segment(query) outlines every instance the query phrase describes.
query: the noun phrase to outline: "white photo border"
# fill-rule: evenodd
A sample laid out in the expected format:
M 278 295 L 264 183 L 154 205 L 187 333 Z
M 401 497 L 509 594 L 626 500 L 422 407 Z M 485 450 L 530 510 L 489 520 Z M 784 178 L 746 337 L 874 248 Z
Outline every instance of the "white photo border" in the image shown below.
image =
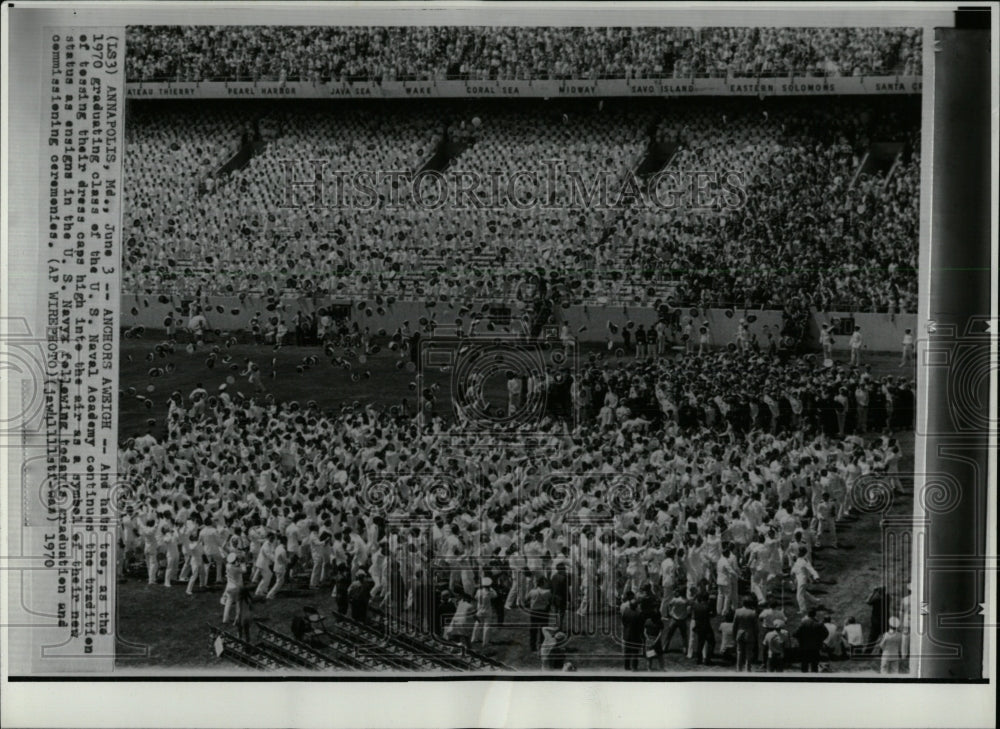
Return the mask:
M 767 726 L 993 726 L 994 718 L 996 630 L 987 632 L 986 658 L 989 683 L 928 684 L 908 681 L 789 681 L 787 676 L 773 687 L 763 681 L 700 680 L 696 677 L 650 681 L 590 680 L 563 681 L 478 679 L 452 681 L 407 679 L 385 682 L 288 680 L 231 682 L 203 675 L 188 681 L 57 680 L 7 682 L 9 665 L 2 664 L 2 724 L 6 726 L 463 726 L 681 726 L 698 725 Z M 37 208 L 39 91 L 44 85 L 37 53 L 42 28 L 49 26 L 113 26 L 169 24 L 534 25 L 545 24 L 718 26 L 917 26 L 925 28 L 924 53 L 919 321 L 925 321 L 928 309 L 934 53 L 933 26 L 951 26 L 958 3 L 817 3 L 804 7 L 780 3 L 713 4 L 627 3 L 566 4 L 509 2 L 212 3 L 152 2 L 101 3 L 17 2 L 3 6 L 3 119 L 0 149 L 4 162 L 0 188 L 5 222 L 0 257 L 0 306 L 6 318 L 33 305 L 37 297 L 24 285 L 37 266 L 38 220 Z M 993 65 L 993 241 L 997 236 L 997 71 Z M 6 488 L 20 465 L 11 460 L 15 451 L 0 447 L 0 473 L 4 481 L 3 507 L 12 503 Z M 2 563 L 12 533 L 9 522 L 0 527 L 0 590 L 6 597 L 8 574 Z M 996 488 L 990 490 L 989 544 L 996 550 Z M 996 615 L 995 576 L 987 574 L 987 615 Z M 0 627 L 0 655 L 9 656 L 8 630 Z M 6 414 L 6 382 L 0 384 L 0 422 Z M 994 11 L 990 22 L 994 49 L 998 45 L 998 18 Z M 916 464 L 927 462 L 922 438 L 917 438 Z M 926 417 L 926 392 L 918 400 L 918 419 Z M 990 317 L 997 323 L 995 278 Z M 996 474 L 995 440 L 989 456 L 991 473 Z M 15 145 L 21 152 L 15 159 L 7 154 Z M 991 373 L 991 388 L 996 393 L 996 372 Z M 994 246 L 992 266 L 997 271 L 997 251 Z

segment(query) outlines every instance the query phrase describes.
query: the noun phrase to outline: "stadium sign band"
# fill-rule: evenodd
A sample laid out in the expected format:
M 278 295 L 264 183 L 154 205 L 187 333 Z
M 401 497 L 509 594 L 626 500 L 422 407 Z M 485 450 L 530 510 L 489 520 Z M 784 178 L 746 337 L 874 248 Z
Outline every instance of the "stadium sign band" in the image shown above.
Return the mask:
M 245 82 L 131 82 L 126 85 L 128 98 L 271 98 L 275 97 L 320 98 L 340 97 L 355 98 L 478 98 L 485 97 L 532 98 L 624 97 L 641 96 L 780 96 L 916 94 L 922 93 L 922 79 L 918 76 L 858 76 L 854 77 L 832 77 L 645 79 L 506 81 L 485 80 L 481 81 L 448 80 L 413 82 L 385 81 L 380 83 L 368 81 L 350 83 L 338 82 L 323 84 L 271 81 Z

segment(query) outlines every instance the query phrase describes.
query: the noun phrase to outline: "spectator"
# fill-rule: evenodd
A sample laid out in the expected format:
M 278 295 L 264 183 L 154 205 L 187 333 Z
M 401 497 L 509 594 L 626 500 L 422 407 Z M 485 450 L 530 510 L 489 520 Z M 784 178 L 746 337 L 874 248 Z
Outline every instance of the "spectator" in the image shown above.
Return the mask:
M 569 599 L 569 579 L 566 568 L 566 563 L 562 561 L 557 563 L 550 585 L 552 596 L 552 609 L 555 614 L 557 627 L 561 630 L 565 627 L 565 622 Z
M 566 647 L 568 640 L 567 634 L 556 627 L 547 625 L 542 628 L 543 639 L 540 648 L 540 653 L 542 668 L 548 670 L 563 670 L 566 663 Z
M 530 651 L 535 652 L 538 648 L 541 630 L 548 622 L 552 603 L 552 595 L 547 578 L 543 575 L 539 575 L 535 581 L 535 586 L 528 592 L 526 600 L 529 619 L 529 641 Z
M 638 602 L 632 593 L 628 593 L 622 608 L 621 618 L 623 627 L 624 666 L 626 671 L 639 671 L 639 659 L 643 652 L 644 634 L 644 623 L 642 615 L 638 608 Z
M 239 638 L 244 641 L 249 643 L 251 639 L 251 627 L 254 621 L 253 616 L 253 603 L 255 600 L 255 595 L 249 587 L 245 586 L 240 589 L 239 596 L 236 606 L 234 621 L 236 625 Z
M 888 606 L 884 587 L 880 586 L 876 586 L 872 590 L 866 602 L 871 608 L 868 638 L 868 643 L 869 647 L 874 647 L 879 641 L 886 630 L 885 628 L 888 614 Z
M 484 650 L 489 644 L 489 634 L 490 628 L 496 621 L 496 617 L 494 603 L 497 597 L 493 585 L 492 578 L 484 577 L 479 588 L 476 593 L 475 598 L 476 608 L 475 621 L 470 642 L 475 643 L 480 630 L 482 631 L 482 646 Z
M 459 641 L 467 647 L 470 645 L 475 615 L 475 605 L 468 595 L 458 589 L 455 593 L 455 609 L 444 635 L 446 639 Z
M 662 641 L 663 633 L 663 626 L 661 621 L 651 618 L 647 618 L 644 625 L 644 630 L 643 653 L 646 659 L 646 670 L 653 670 L 653 662 L 656 661 L 660 671 L 664 670 L 665 665 L 664 663 Z
M 688 637 L 690 632 L 689 623 L 691 608 L 689 600 L 682 592 L 678 591 L 670 601 L 668 607 L 669 626 L 662 643 L 664 653 L 669 652 L 670 644 L 675 633 L 679 633 L 681 640 L 681 647 L 682 653 L 686 651 Z
M 735 611 L 733 619 L 735 638 L 736 665 L 738 671 L 750 671 L 753 663 L 759 640 L 758 627 L 759 620 L 763 620 L 763 613 L 760 619 L 754 608 L 755 604 L 752 597 L 747 596 L 743 598 L 742 606 Z M 769 613 L 768 620 L 772 619 Z
M 827 637 L 824 643 L 824 651 L 826 656 L 832 660 L 839 660 L 845 657 L 849 648 L 848 642 L 844 633 L 838 625 L 833 621 L 833 617 L 829 613 L 825 615 L 824 627 L 827 631 Z
M 734 624 L 734 610 L 730 609 L 723 615 L 718 627 L 719 631 L 719 644 L 718 651 L 720 656 L 728 663 L 737 663 L 737 644 L 735 639 Z
M 798 643 L 801 662 L 802 672 L 818 672 L 821 651 L 828 634 L 823 624 L 817 620 L 817 613 L 816 609 L 810 609 L 803 619 L 793 635 Z
M 902 634 L 898 630 L 900 622 L 898 618 L 894 616 L 888 620 L 889 629 L 882 635 L 877 645 L 881 655 L 880 673 L 884 674 L 900 673 L 902 664 Z
M 362 570 L 358 570 L 348 590 L 348 596 L 350 608 L 350 617 L 354 620 L 361 622 L 367 622 L 367 616 L 371 593 L 371 585 L 368 579 L 367 573 Z
M 711 607 L 708 594 L 704 592 L 700 592 L 695 599 L 692 609 L 693 630 L 695 639 L 695 657 L 699 665 L 711 665 L 715 651 L 716 641 L 714 631 L 711 624 Z
M 768 672 L 784 672 L 785 657 L 790 641 L 790 637 L 784 627 L 785 621 L 779 619 L 774 622 L 772 630 L 767 633 L 764 638 L 766 657 L 766 667 Z

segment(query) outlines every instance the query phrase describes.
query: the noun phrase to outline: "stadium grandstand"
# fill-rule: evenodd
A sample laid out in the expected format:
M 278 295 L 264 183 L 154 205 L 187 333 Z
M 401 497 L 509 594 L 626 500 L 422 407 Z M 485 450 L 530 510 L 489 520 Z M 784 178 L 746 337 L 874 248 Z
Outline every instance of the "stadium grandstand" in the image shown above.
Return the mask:
M 503 79 L 682 78 L 697 76 L 919 76 L 921 72 L 921 30 L 913 28 L 651 28 L 521 27 L 274 27 L 130 26 L 126 72 L 130 81 L 299 81 L 362 80 Z
M 810 99 L 578 101 L 505 103 L 437 101 L 407 113 L 407 102 L 215 102 L 191 110 L 131 102 L 127 159 L 125 292 L 161 293 L 165 278 L 174 292 L 187 295 L 263 293 L 268 290 L 322 296 L 501 300 L 513 297 L 523 277 L 541 269 L 566 280 L 573 302 L 656 306 L 670 299 L 680 305 L 775 309 L 796 297 L 822 310 L 915 312 L 919 165 L 919 104 L 914 99 Z M 372 205 L 339 200 L 336 178 L 401 170 L 415 174 L 435 163 L 456 183 L 467 176 L 508 189 L 515 172 L 528 182 L 516 194 L 537 204 L 429 204 L 381 186 Z M 622 195 L 626 176 L 657 186 L 688 185 L 694 172 L 717 178 L 732 173 L 744 196 L 732 209 L 718 195 L 711 205 L 667 204 L 669 190 L 658 191 L 649 205 Z M 572 196 L 607 181 L 607 204 L 586 207 Z M 314 205 L 316 164 L 321 163 L 327 198 Z M 836 266 L 829 265 L 831 250 L 844 246 Z M 549 186 L 556 197 L 542 200 Z
M 211 654 L 255 671 L 776 670 L 774 633 L 807 670 L 900 672 L 906 660 L 881 650 L 886 632 L 909 629 L 906 565 L 878 585 L 871 575 L 884 567 L 879 519 L 910 507 L 912 446 L 920 172 L 920 30 L 900 28 L 129 27 L 123 229 L 120 473 L 133 488 L 121 520 L 118 601 L 122 630 L 153 647 L 152 663 L 211 665 Z M 737 652 L 732 623 L 736 609 L 756 611 L 756 635 Z

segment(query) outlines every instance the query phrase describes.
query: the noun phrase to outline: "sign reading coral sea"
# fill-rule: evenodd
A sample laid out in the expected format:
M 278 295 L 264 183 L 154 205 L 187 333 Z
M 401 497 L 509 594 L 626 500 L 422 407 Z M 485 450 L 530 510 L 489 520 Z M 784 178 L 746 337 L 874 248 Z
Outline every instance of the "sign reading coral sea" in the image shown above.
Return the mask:
M 126 85 L 127 96 L 131 98 L 371 98 L 452 98 L 475 97 L 519 98 L 561 98 L 659 96 L 780 96 L 918 94 L 922 92 L 922 78 L 918 76 L 857 76 L 853 77 L 826 77 L 651 79 L 504 81 L 470 81 L 450 80 L 403 82 L 398 81 L 313 84 L 308 82 L 249 81 L 245 82 L 131 82 Z

